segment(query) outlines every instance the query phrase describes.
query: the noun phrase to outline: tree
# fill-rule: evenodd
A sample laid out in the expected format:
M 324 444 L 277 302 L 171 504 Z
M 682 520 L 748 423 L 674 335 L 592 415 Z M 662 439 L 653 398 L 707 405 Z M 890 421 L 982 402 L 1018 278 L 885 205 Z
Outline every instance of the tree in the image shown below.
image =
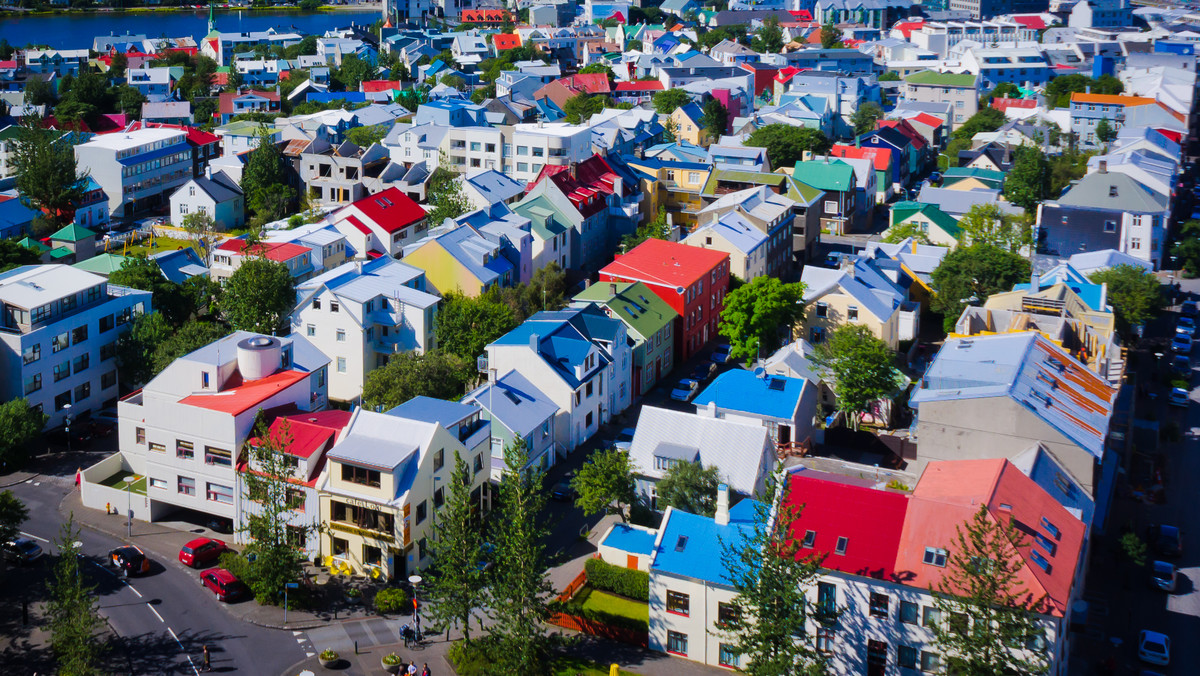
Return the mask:
M 94 585 L 84 584 L 82 568 L 83 558 L 79 543 L 80 532 L 71 515 L 61 527 L 56 543 L 58 555 L 49 587 L 51 598 L 48 608 L 50 618 L 51 646 L 56 658 L 59 674 L 74 676 L 87 676 L 98 672 L 101 645 L 94 633 L 104 624 L 97 609 Z
M 43 412 L 30 406 L 27 400 L 22 397 L 0 403 L 0 471 L 14 469 L 22 465 L 27 457 L 28 447 L 35 439 L 39 439 L 48 418 Z
M 304 499 L 294 497 L 299 480 L 294 477 L 294 470 L 289 453 L 295 438 L 285 417 L 273 432 L 261 411 L 255 427 L 255 436 L 247 442 L 248 468 L 241 475 L 246 487 L 241 513 L 245 522 L 244 533 L 251 539 L 244 552 L 250 573 L 249 580 L 242 580 L 251 588 L 260 604 L 274 605 L 282 601 L 285 585 L 295 581 L 299 576 L 301 556 L 294 543 L 305 540 L 314 528 L 311 524 L 293 525 L 291 516 Z
M 159 372 L 155 367 L 154 355 L 159 345 L 175 331 L 162 311 L 143 314 L 135 318 L 129 331 L 118 338 L 116 359 L 121 383 L 126 386 L 138 386 L 146 383 Z
M 1011 290 L 1014 284 L 1029 278 L 1031 269 L 1029 260 L 989 244 L 976 244 L 957 248 L 950 252 L 932 274 L 935 291 L 931 304 L 932 309 L 942 315 L 945 331 L 951 331 L 967 303 L 982 302 L 995 293 Z
M 714 143 L 727 132 L 729 121 L 729 114 L 727 108 L 719 99 L 713 98 L 704 105 L 701 125 Z
M 970 141 L 977 133 L 997 131 L 1005 122 L 1006 118 L 1003 112 L 997 109 L 988 107 L 981 110 L 969 118 L 957 129 L 952 133 L 952 137 L 957 140 Z
M 836 28 L 831 21 L 822 26 L 820 33 L 820 41 L 823 49 L 829 49 L 841 46 L 842 33 Z
M 478 356 L 484 353 L 485 346 L 516 327 L 518 322 L 511 308 L 498 300 L 497 294 L 486 294 L 477 298 L 470 298 L 456 292 L 451 292 L 445 295 L 438 313 L 435 331 L 439 349 L 458 355 L 465 362 L 473 364 Z
M 862 135 L 875 129 L 878 120 L 882 118 L 884 113 L 881 107 L 873 102 L 868 101 L 860 103 L 851 117 L 851 123 L 854 127 L 855 135 Z
M 893 244 L 898 243 L 910 238 L 918 243 L 927 245 L 932 243 L 926 231 L 917 223 L 909 221 L 891 226 L 884 234 L 882 241 Z
M 368 373 L 363 389 L 363 400 L 366 406 L 373 409 L 388 410 L 416 396 L 426 396 L 443 399 L 456 399 L 462 395 L 466 383 L 472 373 L 471 364 L 454 354 L 435 350 L 421 354 L 414 352 L 393 353 L 386 364 Z
M 1013 165 L 1004 180 L 1004 195 L 1011 202 L 1030 212 L 1034 212 L 1038 204 L 1049 196 L 1050 166 L 1046 156 L 1039 147 L 1021 146 L 1016 149 Z
M 495 643 L 496 673 L 525 674 L 543 673 L 546 660 L 546 649 L 543 622 L 548 616 L 548 603 L 551 587 L 546 575 L 547 565 L 543 541 L 547 531 L 540 516 L 546 500 L 541 470 L 536 466 L 530 467 L 528 452 L 523 438 L 518 437 L 505 450 L 506 471 L 500 483 L 495 528 L 495 563 L 489 598 L 495 622 L 490 631 Z
M 217 225 L 211 215 L 206 211 L 198 211 L 184 216 L 182 220 L 182 227 L 192 237 L 193 247 L 205 262 L 206 267 L 211 265 L 211 252 L 218 242 L 219 236 Z
M 845 412 L 853 428 L 857 429 L 863 413 L 870 411 L 873 403 L 891 394 L 897 387 L 895 370 L 892 363 L 893 355 L 887 344 L 872 334 L 866 326 L 859 324 L 845 324 L 831 332 L 828 339 L 817 347 L 815 362 L 828 369 L 833 375 L 833 389 L 840 410 Z
M 1025 646 L 1043 632 L 1034 614 L 1043 606 L 1045 597 L 1029 601 L 1032 593 L 1020 579 L 1026 565 L 1019 551 L 1029 546 L 1027 537 L 1012 519 L 994 515 L 982 504 L 970 520 L 956 527 L 955 540 L 947 548 L 949 555 L 944 573 L 933 588 L 935 604 L 945 621 L 932 624 L 936 644 L 943 656 L 949 672 L 995 676 L 1043 674 L 1047 666 L 1041 650 L 1025 650 Z
M 1094 133 L 1097 140 L 1103 144 L 1107 144 L 1116 139 L 1117 135 L 1117 131 L 1112 126 L 1106 118 L 1101 118 L 1097 124 Z
M 574 96 L 567 100 L 564 106 L 565 121 L 571 124 L 580 124 L 595 115 L 603 111 L 605 107 L 605 97 L 582 93 Z
M 622 251 L 627 252 L 649 239 L 669 240 L 671 232 L 667 226 L 666 211 L 660 208 L 654 218 L 645 224 L 639 226 L 634 233 L 621 237 L 620 246 Z
M 621 506 L 633 504 L 636 498 L 635 487 L 631 462 L 627 451 L 613 448 L 595 451 L 578 471 L 571 484 L 577 495 L 575 504 L 589 516 L 599 513 L 606 513 L 612 504 L 616 503 L 618 513 L 624 522 L 625 513 Z
M 12 239 L 0 239 L 0 273 L 25 265 L 35 265 L 40 263 L 40 254 L 36 251 L 23 245 Z
M 880 82 L 885 82 L 900 81 L 901 78 L 898 72 L 894 71 L 887 71 L 880 75 L 876 80 Z
M 57 101 L 54 90 L 47 81 L 35 78 L 29 80 L 26 85 L 24 92 L 24 100 L 26 104 L 36 106 L 53 106 Z
M 431 615 L 438 624 L 444 626 L 448 636 L 453 625 L 462 629 L 465 642 L 470 643 L 470 620 L 475 611 L 485 605 L 487 577 L 480 563 L 485 557 L 484 543 L 471 494 L 472 475 L 457 449 L 454 454 L 454 467 L 449 479 L 449 490 L 445 503 L 437 512 L 437 527 L 435 536 L 428 543 L 433 562 L 429 585 Z
M 1188 220 L 1182 225 L 1178 241 L 1174 245 L 1170 253 L 1179 261 L 1184 276 L 1193 278 L 1200 275 L 1200 220 Z
M 611 81 L 615 78 L 615 74 L 610 66 L 602 62 L 596 62 L 586 66 L 578 71 L 581 74 L 587 74 L 602 73 L 607 75 Z
M 272 335 L 285 335 L 287 331 L 288 317 L 295 303 L 294 281 L 287 266 L 259 256 L 254 256 L 247 259 L 228 279 L 220 304 L 222 314 L 234 329 Z
M 11 167 L 15 177 L 15 184 L 22 203 L 31 208 L 41 211 L 51 232 L 65 224 L 73 217 L 75 205 L 82 199 L 88 174 L 79 175 L 72 143 L 65 133 L 42 127 L 42 120 L 28 115 L 23 121 L 14 141 L 10 156 Z
M 151 377 L 161 372 L 177 359 L 201 348 L 232 333 L 227 326 L 218 322 L 199 319 L 194 319 L 186 322 L 176 330 L 172 331 L 155 345 L 151 354 L 150 365 L 152 369 Z
M 241 184 L 249 208 L 264 223 L 279 219 L 284 216 L 286 207 L 294 195 L 292 188 L 288 185 L 285 163 L 281 151 L 273 140 L 271 130 L 264 125 L 261 129 L 257 145 L 247 156 Z
M 126 54 L 122 53 L 116 53 L 112 57 L 107 75 L 112 80 L 120 80 L 125 78 L 128 65 L 128 59 Z
M 660 511 L 668 506 L 695 514 L 706 516 L 711 516 L 715 513 L 718 488 L 721 482 L 720 472 L 717 466 L 704 467 L 698 462 L 679 461 L 672 464 L 655 487 Z
M 1126 264 L 1122 264 L 1091 274 L 1090 279 L 1094 283 L 1107 285 L 1107 298 L 1114 308 L 1118 332 L 1127 339 L 1131 338 L 1131 327 L 1147 324 L 1163 307 L 1163 297 L 1159 280 L 1153 273 L 1139 266 Z
M 1010 82 L 1001 82 L 993 89 L 982 96 L 980 102 L 981 107 L 990 106 L 993 99 L 998 98 L 1021 98 L 1020 88 L 1014 83 Z
M 351 142 L 363 148 L 367 148 L 375 144 L 382 142 L 391 129 L 385 125 L 374 125 L 372 126 L 365 126 L 355 127 L 347 131 L 347 139 Z
M 179 326 L 189 318 L 195 310 L 191 297 L 183 291 L 182 286 L 167 279 L 154 261 L 142 256 L 127 258 L 119 269 L 111 273 L 108 284 L 152 292 L 155 310 L 164 315 L 168 323 L 174 326 Z
M 764 54 L 777 54 L 782 51 L 784 45 L 783 38 L 783 33 L 778 20 L 775 16 L 767 16 L 762 25 L 756 32 L 750 48 Z
M 721 560 L 728 579 L 736 594 L 732 604 L 736 610 L 720 629 L 732 639 L 737 653 L 750 662 L 743 670 L 751 676 L 784 676 L 821 673 L 822 659 L 810 641 L 795 639 L 807 635 L 806 618 L 811 617 L 826 625 L 836 622 L 837 608 L 821 608 L 807 601 L 804 589 L 815 586 L 823 556 L 812 554 L 802 556 L 795 531 L 803 506 L 786 496 L 786 483 L 782 474 L 769 475 L 761 499 L 754 504 L 754 520 L 730 540 L 722 542 Z
M 0 542 L 10 542 L 19 536 L 21 524 L 28 520 L 28 510 L 24 503 L 9 490 L 4 490 L 0 495 Z
M 1019 255 L 1024 251 L 1028 251 L 1033 244 L 1031 227 L 1023 219 L 1004 213 L 997 203 L 973 205 L 959 221 L 961 232 L 959 239 L 960 245 L 985 244 L 991 245 Z
M 317 10 L 320 6 L 320 0 L 301 0 L 298 4 L 299 8 L 303 11 L 310 12 Z
M 663 130 L 662 143 L 676 143 L 678 139 L 678 126 L 674 121 L 667 119 L 663 124 Z
M 802 160 L 805 152 L 821 155 L 828 153 L 833 143 L 820 130 L 777 123 L 763 126 L 751 132 L 744 144 L 748 146 L 765 148 L 771 167 L 784 168 L 793 166 L 796 162 Z
M 805 287 L 802 282 L 784 283 L 775 277 L 761 276 L 727 294 L 717 331 L 729 340 L 731 349 L 730 354 L 731 359 L 745 358 L 747 365 L 764 353 L 768 354 L 781 344 L 793 325 L 803 319 L 803 307 L 801 303 Z
M 7 39 L 0 39 L 0 60 L 11 60 L 16 49 L 9 43 Z
M 462 191 L 462 184 L 457 175 L 440 165 L 434 172 L 429 183 L 427 201 L 433 207 L 428 213 L 428 222 L 433 227 L 442 225 L 446 219 L 456 219 L 472 209 L 472 204 Z
M 653 105 L 656 112 L 661 115 L 671 115 L 675 110 L 684 106 L 691 102 L 691 96 L 687 91 L 680 89 L 667 89 L 655 93 L 652 98 Z

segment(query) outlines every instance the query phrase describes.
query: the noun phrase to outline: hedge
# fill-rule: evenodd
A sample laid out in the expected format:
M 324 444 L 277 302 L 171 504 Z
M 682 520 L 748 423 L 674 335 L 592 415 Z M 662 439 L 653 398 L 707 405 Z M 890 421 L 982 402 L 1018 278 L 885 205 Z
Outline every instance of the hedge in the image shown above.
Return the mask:
M 403 589 L 392 587 L 388 587 L 377 592 L 374 598 L 374 605 L 377 611 L 384 613 L 399 613 L 411 607 L 408 603 L 408 597 Z
M 647 572 L 615 566 L 596 558 L 587 560 L 585 567 L 589 585 L 594 588 L 613 593 L 628 598 L 645 602 L 649 602 L 649 577 Z

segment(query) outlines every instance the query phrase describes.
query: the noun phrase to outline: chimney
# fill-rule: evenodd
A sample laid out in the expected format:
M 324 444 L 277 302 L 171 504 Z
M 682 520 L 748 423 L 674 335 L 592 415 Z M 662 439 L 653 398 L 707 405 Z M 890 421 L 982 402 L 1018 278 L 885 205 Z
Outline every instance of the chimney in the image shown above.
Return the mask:
M 1030 293 L 1036 293 L 1040 288 L 1040 277 L 1039 272 L 1035 271 L 1031 273 L 1030 288 Z
M 567 166 L 568 174 L 572 180 L 576 180 L 577 176 L 577 163 L 574 161 L 570 161 Z
M 729 524 L 729 488 L 725 483 L 721 483 L 718 487 L 718 491 L 716 511 L 714 517 L 714 522 L 718 525 L 724 526 Z
M 616 296 L 618 292 L 616 283 L 609 283 L 609 290 L 611 296 Z
M 538 352 L 539 348 L 540 338 L 538 334 L 532 333 L 530 337 L 529 343 L 532 350 Z
M 1098 169 L 1099 173 L 1103 174 L 1107 174 L 1107 160 L 1101 159 L 1098 163 Z

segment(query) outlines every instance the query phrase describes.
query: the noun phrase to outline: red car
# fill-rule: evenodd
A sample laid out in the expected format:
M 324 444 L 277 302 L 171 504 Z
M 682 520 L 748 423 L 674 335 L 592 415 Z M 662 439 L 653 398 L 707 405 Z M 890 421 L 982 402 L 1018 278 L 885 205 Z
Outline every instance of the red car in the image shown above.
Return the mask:
M 197 538 L 189 542 L 181 548 L 178 557 L 180 562 L 192 568 L 201 568 L 216 562 L 220 555 L 229 550 L 223 541 L 210 538 Z
M 249 593 L 248 588 L 229 571 L 225 569 L 217 568 L 202 572 L 200 577 L 204 586 L 214 593 L 218 600 L 227 602 L 241 598 Z

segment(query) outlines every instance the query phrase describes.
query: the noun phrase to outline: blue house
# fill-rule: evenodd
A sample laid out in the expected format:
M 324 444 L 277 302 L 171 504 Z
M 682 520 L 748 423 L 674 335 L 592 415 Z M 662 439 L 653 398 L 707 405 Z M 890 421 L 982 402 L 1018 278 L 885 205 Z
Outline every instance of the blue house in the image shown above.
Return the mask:
M 414 126 L 429 124 L 435 124 L 440 126 L 463 127 L 489 126 L 486 117 L 487 110 L 481 106 L 464 99 L 446 99 L 429 102 L 419 105 L 415 114 L 413 121 Z
M 772 442 L 783 448 L 808 441 L 812 435 L 813 427 L 812 422 L 817 406 L 817 388 L 808 380 L 768 374 L 758 375 L 745 369 L 733 369 L 720 375 L 693 400 L 698 415 L 760 425 L 767 429 Z

